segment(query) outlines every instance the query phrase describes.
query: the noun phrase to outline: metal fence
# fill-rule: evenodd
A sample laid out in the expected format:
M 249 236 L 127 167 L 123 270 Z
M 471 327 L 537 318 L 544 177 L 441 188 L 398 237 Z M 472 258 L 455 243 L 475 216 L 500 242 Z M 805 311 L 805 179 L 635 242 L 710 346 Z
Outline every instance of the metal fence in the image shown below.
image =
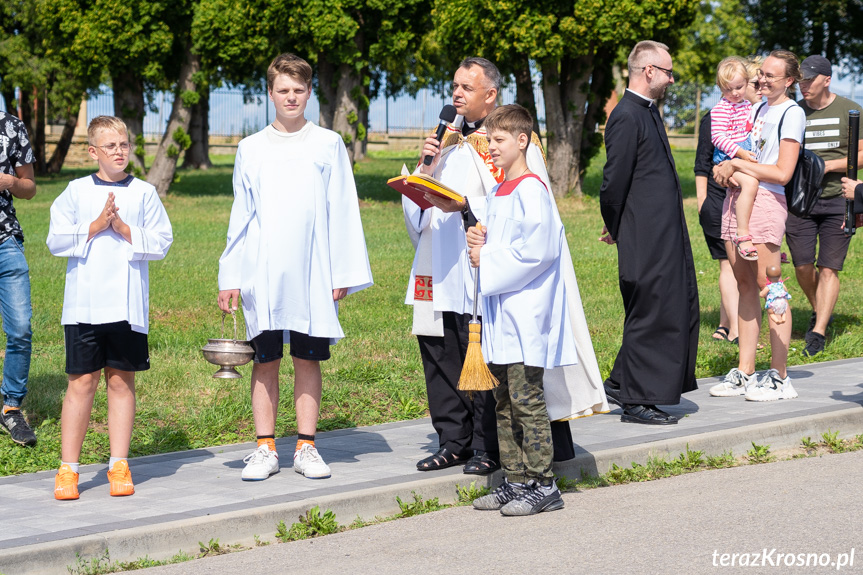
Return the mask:
M 404 95 L 393 98 L 376 98 L 370 103 L 369 116 L 369 127 L 371 132 L 392 134 L 425 132 L 437 126 L 439 110 L 450 101 L 450 96 L 438 94 L 431 90 L 422 90 L 415 96 Z M 218 88 L 210 92 L 209 135 L 216 137 L 242 137 L 260 130 L 275 117 L 274 108 L 266 94 L 248 95 L 237 89 Z M 147 137 L 161 137 L 168 121 L 173 101 L 173 94 L 158 92 L 149 97 L 144 122 L 144 132 Z M 89 98 L 87 102 L 87 122 L 99 115 L 114 115 L 113 95 L 110 88 L 104 87 L 98 94 Z M 677 114 L 686 114 L 685 130 L 691 129 L 694 103 L 687 108 L 671 108 L 666 105 L 665 118 L 669 126 L 680 126 L 683 122 L 677 120 Z M 706 111 L 716 104 L 721 96 L 718 89 L 702 93 L 701 109 Z M 544 129 L 545 115 L 543 94 L 539 87 L 535 87 L 534 92 L 540 126 Z M 316 121 L 319 116 L 319 104 L 313 93 L 307 108 L 307 117 Z M 515 86 L 503 87 L 500 96 L 501 103 L 506 104 L 515 102 Z M 847 97 L 863 105 L 863 96 L 853 85 L 850 92 L 836 91 L 839 95 Z M 5 111 L 5 105 L 0 98 L 0 110 Z
M 441 107 L 452 102 L 450 96 L 438 94 L 430 90 L 422 90 L 415 96 L 383 97 L 372 100 L 369 110 L 369 129 L 373 132 L 397 134 L 423 132 L 436 126 Z M 248 95 L 239 90 L 221 88 L 210 91 L 209 131 L 211 136 L 220 137 L 246 136 L 264 128 L 275 116 L 273 105 L 266 94 Z M 158 137 L 162 135 L 167 124 L 174 96 L 170 93 L 157 92 L 148 99 L 144 123 L 144 133 L 146 137 Z M 87 116 L 88 122 L 98 115 L 110 115 L 114 114 L 113 95 L 111 89 L 106 87 L 87 101 Z M 313 92 L 305 116 L 316 121 L 321 113 L 318 101 Z M 544 126 L 545 118 L 542 92 L 538 87 L 535 91 L 540 124 Z M 505 87 L 501 92 L 501 103 L 506 104 L 515 102 L 515 87 Z

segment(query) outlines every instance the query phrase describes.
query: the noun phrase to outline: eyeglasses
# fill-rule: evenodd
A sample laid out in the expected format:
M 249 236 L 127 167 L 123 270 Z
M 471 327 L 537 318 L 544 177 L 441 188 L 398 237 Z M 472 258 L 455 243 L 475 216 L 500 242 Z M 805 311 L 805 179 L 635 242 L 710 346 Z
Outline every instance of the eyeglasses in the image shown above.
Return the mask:
M 648 67 L 652 67 L 657 69 L 665 73 L 667 76 L 669 80 L 674 80 L 673 71 L 672 69 L 666 69 L 656 65 L 650 64 L 640 69 L 644 70 Z
M 787 78 L 789 76 L 775 76 L 771 74 L 767 74 L 759 71 L 759 77 L 766 82 L 771 83 L 775 81 Z
M 113 143 L 103 146 L 93 146 L 102 149 L 105 154 L 110 156 L 113 155 L 119 151 L 121 154 L 125 154 L 129 152 L 131 148 L 129 142 L 123 142 L 119 144 Z
M 757 89 L 760 87 L 760 83 L 758 80 L 754 80 L 750 82 L 750 85 Z

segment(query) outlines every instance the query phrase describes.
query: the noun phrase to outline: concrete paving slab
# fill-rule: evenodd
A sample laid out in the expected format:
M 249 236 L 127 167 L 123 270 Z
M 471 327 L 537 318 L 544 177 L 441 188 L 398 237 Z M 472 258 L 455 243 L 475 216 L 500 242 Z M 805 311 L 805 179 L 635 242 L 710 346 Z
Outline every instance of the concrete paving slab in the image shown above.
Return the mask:
M 332 479 L 312 481 L 292 472 L 290 456 L 296 438 L 280 438 L 276 443 L 283 456 L 281 472 L 262 482 L 241 482 L 242 459 L 254 450 L 253 442 L 131 459 L 130 466 L 137 485 L 134 497 L 110 498 L 103 463 L 81 467 L 81 500 L 61 503 L 52 498 L 54 471 L 0 478 L 0 496 L 7 516 L 0 528 L 0 573 L 66 573 L 65 567 L 75 563 L 75 553 L 92 558 L 109 549 L 113 560 L 169 557 L 178 551 L 197 552 L 197 542 L 219 537 L 220 543 L 252 543 L 254 534 L 271 540 L 278 520 L 289 524 L 314 505 L 333 510 L 341 523 L 349 523 L 357 517 L 371 518 L 398 512 L 395 496 L 411 501 L 411 492 L 446 502 L 456 499 L 455 485 L 491 485 L 497 478 L 465 476 L 458 467 L 436 472 L 417 472 L 415 462 L 438 448 L 429 418 L 318 434 L 317 444 L 334 473 Z M 615 464 L 627 466 L 662 453 L 674 458 L 688 446 L 714 456 L 729 450 L 742 456 L 753 442 L 779 448 L 799 445 L 802 436 L 817 438 L 830 427 L 846 438 L 863 432 L 863 358 L 793 367 L 789 371 L 800 398 L 760 404 L 739 398 L 711 398 L 706 390 L 722 378 L 700 379 L 699 388 L 667 411 L 683 416 L 678 426 L 656 427 L 620 423 L 620 410 L 570 422 L 577 457 L 555 465 L 556 473 L 576 478 L 583 471 L 600 474 Z

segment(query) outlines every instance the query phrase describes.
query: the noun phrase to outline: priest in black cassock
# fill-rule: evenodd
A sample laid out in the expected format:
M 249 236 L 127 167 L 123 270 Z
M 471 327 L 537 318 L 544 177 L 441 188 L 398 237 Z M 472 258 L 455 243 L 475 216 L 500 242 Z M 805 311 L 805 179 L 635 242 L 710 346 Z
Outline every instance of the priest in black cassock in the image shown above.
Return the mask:
M 673 83 L 672 60 L 666 45 L 645 40 L 636 45 L 628 58 L 629 80 L 628 89 L 610 115 L 604 132 L 607 157 L 600 194 L 601 213 L 605 224 L 603 240 L 618 247 L 619 281 L 625 312 L 623 341 L 605 388 L 608 399 L 624 408 L 621 421 L 662 425 L 678 423 L 676 417 L 661 410 L 656 405 L 678 405 L 682 393 L 696 389 L 695 369 L 699 323 L 697 284 L 687 227 L 683 210 L 681 188 L 664 126 L 654 100 L 662 97 L 668 84 Z

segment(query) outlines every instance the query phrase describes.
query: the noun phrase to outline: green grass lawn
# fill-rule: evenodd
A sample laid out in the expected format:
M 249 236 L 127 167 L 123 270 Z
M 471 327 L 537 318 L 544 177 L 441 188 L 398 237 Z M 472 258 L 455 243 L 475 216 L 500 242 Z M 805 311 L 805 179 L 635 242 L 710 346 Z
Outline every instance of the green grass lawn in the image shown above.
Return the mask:
M 174 245 L 165 261 L 150 263 L 151 328 L 149 337 L 152 369 L 137 376 L 138 408 L 131 455 L 135 456 L 253 440 L 254 436 L 248 381 L 250 366 L 241 367 L 242 380 L 216 380 L 211 377 L 216 368 L 205 361 L 199 351 L 209 338 L 220 336 L 220 315 L 216 305 L 218 258 L 224 246 L 232 195 L 231 176 L 233 157 L 215 157 L 216 166 L 208 171 L 182 172 L 165 203 L 174 227 Z M 357 164 L 356 175 L 375 286 L 347 298 L 341 307 L 341 320 L 347 337 L 333 349 L 333 359 L 324 363 L 324 390 L 320 431 L 422 417 L 427 411 L 424 380 L 415 337 L 410 334 L 411 311 L 404 301 L 413 251 L 405 231 L 398 194 L 384 185 L 387 178 L 399 173 L 402 164 L 415 162 L 414 153 L 380 152 Z M 50 255 L 45 244 L 50 205 L 70 179 L 87 175 L 90 170 L 77 170 L 38 180 L 38 195 L 31 201 L 15 201 L 24 231 L 32 281 L 34 347 L 26 412 L 40 439 L 35 449 L 22 449 L 0 434 L 0 476 L 53 468 L 58 465 L 60 432 L 59 419 L 65 388 L 63 333 L 60 322 L 66 261 Z M 607 376 L 620 344 L 623 314 L 617 280 L 616 250 L 597 241 L 602 224 L 597 200 L 604 157 L 595 158 L 585 178 L 585 198 L 565 198 L 559 202 L 600 367 Z M 721 374 L 736 365 L 736 346 L 709 338 L 718 323 L 718 265 L 710 259 L 696 217 L 692 151 L 676 151 L 699 282 L 702 322 L 697 371 L 699 377 Z M 853 240 L 826 352 L 818 356 L 819 361 L 858 356 L 863 344 L 863 332 L 854 302 L 863 297 L 863 273 L 859 267 L 860 240 Z M 104 387 L 98 395 L 80 463 L 104 462 L 108 458 L 107 407 Z M 804 311 L 795 314 L 790 364 L 804 363 L 802 339 L 810 309 L 796 283 L 790 265 L 785 267 L 794 306 Z M 295 434 L 291 363 L 282 364 L 282 394 L 277 434 Z M 770 348 L 759 352 L 758 369 L 766 369 Z

